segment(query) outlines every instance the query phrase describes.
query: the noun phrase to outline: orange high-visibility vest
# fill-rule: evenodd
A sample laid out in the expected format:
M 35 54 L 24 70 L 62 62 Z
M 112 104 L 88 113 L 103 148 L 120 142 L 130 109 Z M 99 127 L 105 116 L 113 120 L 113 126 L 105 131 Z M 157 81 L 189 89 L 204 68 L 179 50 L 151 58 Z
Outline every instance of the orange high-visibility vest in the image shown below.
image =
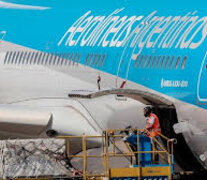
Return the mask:
M 161 134 L 161 129 L 158 117 L 154 114 L 152 113 L 151 113 L 147 121 L 146 127 L 147 129 L 150 125 L 151 126 L 150 120 L 153 116 L 155 120 L 152 126 L 149 131 L 151 133 L 147 136 L 150 137 L 154 137 L 159 135 L 160 132 Z

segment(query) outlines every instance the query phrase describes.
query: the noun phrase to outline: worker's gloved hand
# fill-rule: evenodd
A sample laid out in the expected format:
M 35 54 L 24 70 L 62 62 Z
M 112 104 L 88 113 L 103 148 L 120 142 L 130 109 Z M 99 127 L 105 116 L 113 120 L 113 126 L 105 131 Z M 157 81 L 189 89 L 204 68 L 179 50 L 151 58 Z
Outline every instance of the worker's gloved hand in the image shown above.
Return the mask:
M 141 134 L 145 136 L 149 136 L 148 135 L 149 132 L 145 129 L 143 130 L 141 130 Z
M 129 134 L 121 139 L 126 142 L 127 142 L 129 138 L 133 135 L 133 133 L 129 133 Z
M 126 136 L 121 139 L 125 142 L 127 142 L 127 140 L 128 136 Z
M 147 130 L 144 129 L 139 132 L 143 133 Z

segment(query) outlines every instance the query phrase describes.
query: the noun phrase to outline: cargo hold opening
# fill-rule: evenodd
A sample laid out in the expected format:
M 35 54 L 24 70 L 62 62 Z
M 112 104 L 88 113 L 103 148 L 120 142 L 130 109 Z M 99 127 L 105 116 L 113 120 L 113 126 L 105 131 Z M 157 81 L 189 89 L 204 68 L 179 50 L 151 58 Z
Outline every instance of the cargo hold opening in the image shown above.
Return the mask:
M 128 97 L 138 101 L 146 105 L 154 106 L 153 107 L 153 111 L 158 115 L 160 122 L 163 135 L 170 138 L 176 138 L 177 140 L 177 145 L 176 143 L 174 147 L 175 155 L 175 160 L 176 162 L 184 171 L 205 172 L 205 170 L 195 157 L 185 140 L 184 136 L 181 134 L 177 134 L 174 132 L 173 125 L 177 123 L 178 123 L 178 121 L 176 109 L 174 105 L 170 100 L 163 97 L 158 94 L 152 93 L 148 91 L 143 91 L 136 89 L 107 89 L 103 90 L 97 90 L 82 91 L 73 91 L 67 95 L 70 97 L 75 98 L 75 97 L 80 98 L 85 98 L 90 99 L 98 97 L 112 94 L 125 97 Z

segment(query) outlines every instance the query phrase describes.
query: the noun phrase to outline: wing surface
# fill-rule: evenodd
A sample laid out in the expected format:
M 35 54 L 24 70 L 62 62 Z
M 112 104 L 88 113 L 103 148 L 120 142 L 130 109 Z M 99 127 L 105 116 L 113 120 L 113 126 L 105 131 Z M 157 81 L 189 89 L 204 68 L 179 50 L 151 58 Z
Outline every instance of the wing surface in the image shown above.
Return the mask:
M 49 112 L 40 112 L 40 111 L 27 108 L 23 108 L 16 106 L 11 106 L 7 105 L 5 106 L 1 106 L 0 109 L 0 131 L 3 132 L 9 132 L 15 134 L 24 134 L 30 136 L 37 136 L 39 135 L 47 129 L 51 123 L 52 119 L 52 114 Z

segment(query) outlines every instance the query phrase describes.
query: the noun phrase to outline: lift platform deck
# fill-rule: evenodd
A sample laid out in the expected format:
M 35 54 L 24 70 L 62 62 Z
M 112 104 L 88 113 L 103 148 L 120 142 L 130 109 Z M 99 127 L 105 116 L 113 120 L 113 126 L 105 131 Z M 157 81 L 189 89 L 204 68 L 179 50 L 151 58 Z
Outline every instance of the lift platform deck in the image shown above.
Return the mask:
M 173 149 L 174 139 L 170 139 L 161 134 L 159 135 L 160 139 L 162 139 L 162 143 L 155 138 L 149 138 L 143 135 L 140 129 L 127 130 L 115 129 L 105 130 L 101 136 L 89 136 L 85 135 L 81 136 L 72 136 L 58 137 L 67 139 L 68 153 L 68 158 L 83 158 L 83 168 L 82 177 L 84 180 L 93 179 L 126 180 L 124 179 L 131 180 L 140 179 L 147 180 L 171 180 L 173 174 L 174 160 Z M 87 162 L 90 161 L 90 158 L 101 158 L 104 166 L 104 174 L 90 174 L 87 170 Z M 102 151 L 101 155 L 92 155 L 87 154 L 87 140 L 92 138 L 98 138 L 102 143 Z M 70 141 L 74 138 L 82 138 L 82 146 L 83 154 L 78 156 L 69 154 L 70 150 Z M 110 164 L 110 158 L 120 158 L 125 157 L 131 158 L 131 165 L 128 167 L 115 167 Z M 117 148 L 117 141 L 123 141 L 127 150 L 126 152 L 120 152 Z M 120 133 L 127 131 L 132 131 L 131 135 L 126 136 Z M 163 144 L 166 144 L 166 149 L 165 147 Z M 110 145 L 113 148 L 109 148 Z

